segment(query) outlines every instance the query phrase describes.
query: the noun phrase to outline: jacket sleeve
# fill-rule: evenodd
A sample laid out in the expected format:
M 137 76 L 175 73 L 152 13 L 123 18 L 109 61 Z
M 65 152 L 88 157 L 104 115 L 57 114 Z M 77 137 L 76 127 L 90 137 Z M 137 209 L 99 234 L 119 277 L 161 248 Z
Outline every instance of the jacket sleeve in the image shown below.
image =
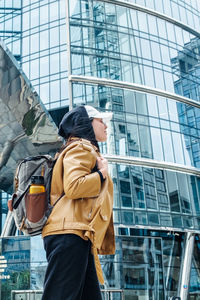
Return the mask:
M 91 171 L 94 167 L 96 163 L 96 157 L 92 151 L 86 149 L 80 144 L 68 150 L 65 156 L 63 161 L 64 171 L 64 191 L 67 197 L 67 198 L 74 199 L 91 197 L 95 197 L 99 195 L 101 188 L 101 181 L 98 172 L 91 173 Z

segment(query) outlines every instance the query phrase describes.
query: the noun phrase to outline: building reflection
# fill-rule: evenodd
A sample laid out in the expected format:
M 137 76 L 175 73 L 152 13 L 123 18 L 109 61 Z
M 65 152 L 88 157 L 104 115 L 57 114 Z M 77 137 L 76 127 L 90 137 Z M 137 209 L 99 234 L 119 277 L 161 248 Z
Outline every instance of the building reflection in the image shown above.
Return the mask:
M 4 238 L 0 240 L 0 246 L 1 244 L 0 253 L 1 257 L 4 257 L 7 262 L 4 270 L 1 274 L 1 295 L 2 299 L 10 299 L 11 291 L 14 289 L 29 289 L 30 285 L 30 266 L 31 262 L 30 255 L 30 239 L 27 237 L 12 237 L 10 238 Z
M 59 140 L 56 127 L 50 116 L 44 107 L 37 93 L 34 91 L 25 75 L 20 71 L 13 56 L 3 44 L 0 44 L 0 125 L 0 153 L 0 183 L 1 189 L 7 192 L 12 192 L 12 186 L 14 173 L 18 162 L 25 157 L 45 153 L 55 153 L 61 144 L 61 140 Z
M 12 2 L 13 8 L 4 12 L 5 19 L 1 23 L 5 31 L 0 33 L 31 81 L 57 125 L 61 116 L 69 107 L 67 75 L 80 75 L 85 81 L 71 81 L 72 105 L 90 104 L 103 111 L 112 110 L 114 115 L 111 125 L 108 129 L 109 143 L 101 145 L 102 153 L 151 159 L 172 164 L 177 163 L 189 167 L 199 167 L 199 109 L 168 98 L 153 93 L 152 88 L 180 95 L 198 101 L 200 93 L 199 86 L 199 33 L 193 29 L 199 30 L 199 11 L 198 1 L 189 1 L 183 0 L 179 3 L 171 0 L 161 1 L 115 1 L 62 0 L 45 2 L 34 1 Z M 178 294 L 187 233 L 196 233 L 191 275 L 190 299 L 197 298 L 199 293 L 199 244 L 198 235 L 200 231 L 200 186 L 199 177 L 177 172 L 154 168 L 112 163 L 109 167 L 114 183 L 114 217 L 116 234 L 117 250 L 114 256 L 101 258 L 106 281 L 105 288 L 124 289 L 126 299 L 167 299 Z M 1 50 L 0 91 L 2 98 L 0 102 L 0 136 L 0 183 L 3 189 L 11 191 L 10 178 L 14 171 L 16 163 L 22 157 L 47 151 L 46 145 L 53 153 L 58 144 L 53 137 L 55 132 L 49 117 L 38 96 L 31 88 L 23 74 L 13 66 L 10 52 Z M 43 245 L 39 241 L 30 239 L 30 289 L 41 289 L 46 263 L 41 251 Z M 118 80 L 141 85 L 149 88 L 148 92 L 140 92 L 113 87 L 101 82 L 106 79 Z M 70 29 L 68 48 L 70 53 L 66 54 L 66 27 Z M 99 79 L 98 84 L 91 84 L 87 79 L 87 75 Z M 3 192 L 2 223 L 4 219 L 6 198 Z M 67 25 L 65 15 L 65 3 L 69 7 Z M 67 67 L 67 57 L 69 58 L 71 69 Z M 141 7 L 131 7 L 135 2 Z

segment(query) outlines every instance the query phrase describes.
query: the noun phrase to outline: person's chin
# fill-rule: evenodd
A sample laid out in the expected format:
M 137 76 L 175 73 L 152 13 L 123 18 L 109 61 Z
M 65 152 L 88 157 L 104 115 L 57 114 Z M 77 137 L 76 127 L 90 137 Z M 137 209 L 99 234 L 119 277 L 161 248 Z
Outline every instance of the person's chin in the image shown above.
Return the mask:
M 106 142 L 107 140 L 107 136 L 106 138 L 102 138 L 99 140 L 97 141 L 100 142 Z
M 106 142 L 107 140 L 107 134 L 105 134 L 105 135 L 98 138 L 97 141 L 100 142 Z

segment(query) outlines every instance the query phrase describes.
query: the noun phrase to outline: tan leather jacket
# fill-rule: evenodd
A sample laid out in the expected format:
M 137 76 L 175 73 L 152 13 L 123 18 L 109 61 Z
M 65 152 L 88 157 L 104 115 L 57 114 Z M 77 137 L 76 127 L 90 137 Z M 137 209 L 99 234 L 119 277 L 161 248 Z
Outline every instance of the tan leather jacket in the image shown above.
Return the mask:
M 43 237 L 49 235 L 55 234 L 72 233 L 79 235 L 84 239 L 90 239 L 92 243 L 98 277 L 101 283 L 103 283 L 102 275 L 99 269 L 99 261 L 97 261 L 97 252 L 100 254 L 114 254 L 115 250 L 115 245 L 112 208 L 113 206 L 113 184 L 109 175 L 102 184 L 99 173 L 90 171 L 95 167 L 97 158 L 100 154 L 97 148 L 91 144 L 88 140 L 81 139 L 73 142 L 61 153 L 54 167 L 53 171 L 51 191 L 51 204 L 53 205 L 64 191 L 64 196 L 56 203 L 50 216 L 47 221 L 42 233 Z

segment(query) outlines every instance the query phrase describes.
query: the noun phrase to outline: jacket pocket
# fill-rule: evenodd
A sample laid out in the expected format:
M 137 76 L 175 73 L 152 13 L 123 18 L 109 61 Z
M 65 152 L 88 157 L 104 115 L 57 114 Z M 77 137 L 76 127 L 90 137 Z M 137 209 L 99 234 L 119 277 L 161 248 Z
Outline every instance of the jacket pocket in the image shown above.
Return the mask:
M 109 218 L 108 215 L 108 214 L 105 210 L 105 208 L 104 210 L 102 206 L 99 213 L 101 217 L 101 219 L 105 222 L 107 222 Z
M 102 197 L 97 197 L 93 198 L 90 205 L 90 209 L 88 213 L 87 219 L 89 220 L 87 221 L 92 221 L 92 219 L 97 215 L 95 214 L 99 214 L 100 210 L 102 209 L 102 205 L 103 199 Z

